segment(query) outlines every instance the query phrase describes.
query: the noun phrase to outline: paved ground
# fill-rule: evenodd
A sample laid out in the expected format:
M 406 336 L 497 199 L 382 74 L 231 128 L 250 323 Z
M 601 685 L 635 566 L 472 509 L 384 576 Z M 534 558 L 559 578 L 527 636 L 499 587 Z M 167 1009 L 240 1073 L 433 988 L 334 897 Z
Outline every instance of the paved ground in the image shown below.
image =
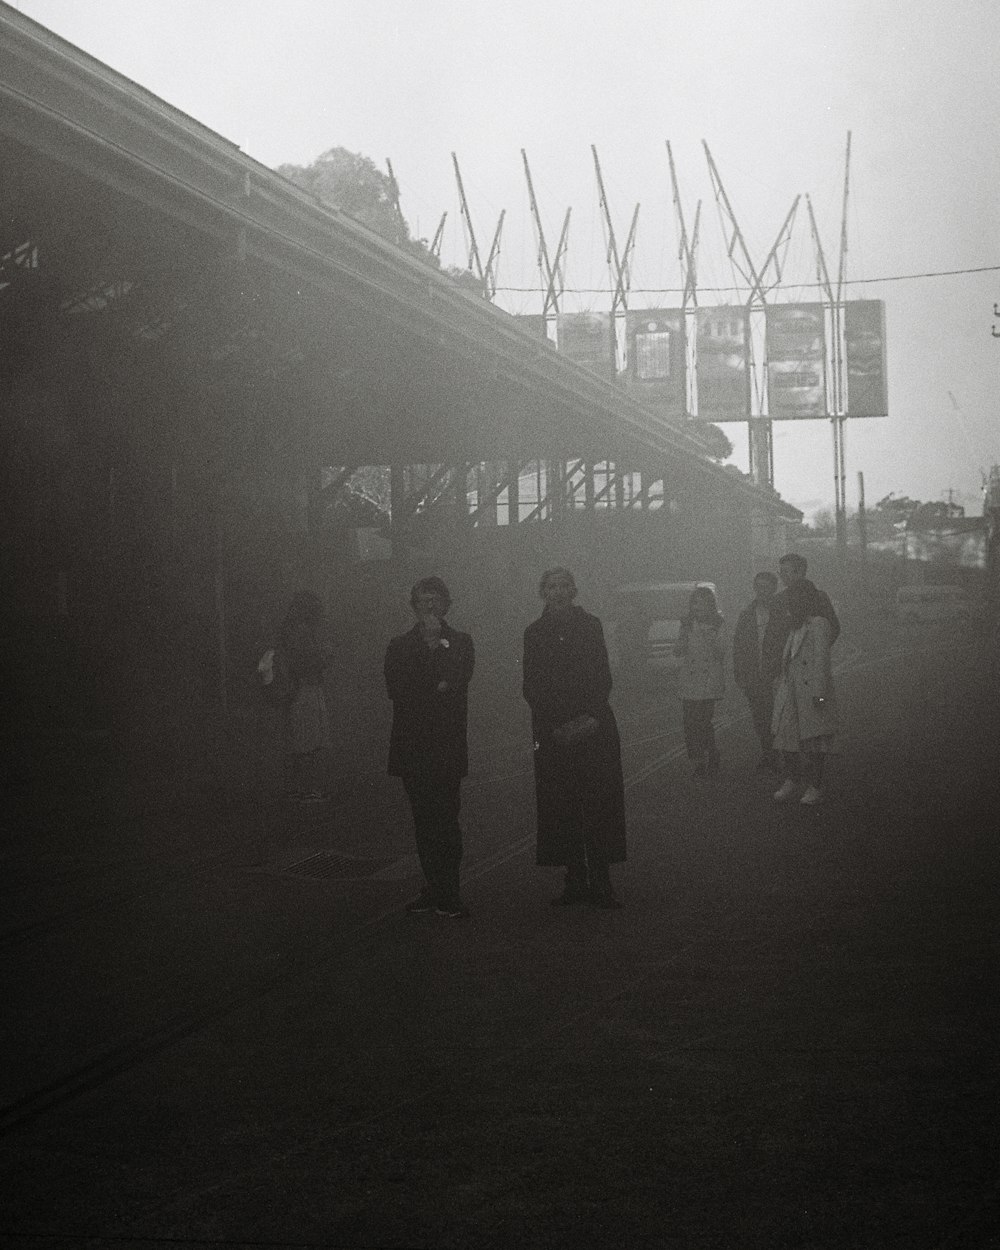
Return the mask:
M 617 873 L 624 912 L 549 908 L 559 874 L 533 867 L 530 755 L 516 719 L 495 727 L 465 790 L 467 923 L 401 913 L 416 885 L 406 812 L 378 760 L 353 774 L 333 810 L 290 820 L 264 802 L 200 811 L 169 797 L 123 815 L 96 790 L 24 797 L 3 853 L 4 920 L 0 940 L 5 1065 L 0 1073 L 0 1244 L 22 1247 L 193 1246 L 475 1247 L 892 1248 L 911 1250 L 998 1246 L 997 935 L 997 691 L 984 686 L 977 641 L 948 633 L 907 634 L 864 612 L 850 617 L 837 653 L 849 731 L 823 809 L 778 808 L 754 773 L 749 724 L 736 700 L 723 711 L 724 766 L 718 779 L 696 784 L 680 754 L 676 700 L 664 689 L 620 709 L 628 783 L 631 858 Z

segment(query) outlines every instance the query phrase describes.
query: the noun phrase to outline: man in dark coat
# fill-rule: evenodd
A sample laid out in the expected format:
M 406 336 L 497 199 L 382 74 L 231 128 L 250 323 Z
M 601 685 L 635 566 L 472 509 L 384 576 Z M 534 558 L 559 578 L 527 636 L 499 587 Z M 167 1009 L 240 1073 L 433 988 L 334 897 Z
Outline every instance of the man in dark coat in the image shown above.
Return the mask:
M 791 584 L 805 580 L 808 568 L 807 560 L 797 553 L 788 553 L 779 560 L 779 575 L 784 588 L 773 599 L 771 605 L 771 621 L 763 647 L 762 662 L 765 672 L 772 682 L 776 681 L 781 671 L 784 648 L 792 627 L 787 601 L 787 589 Z M 817 614 L 822 616 L 830 623 L 830 646 L 835 642 L 841 631 L 840 623 L 831 601 L 826 593 L 816 588 Z
M 413 813 L 417 851 L 426 884 L 420 896 L 407 907 L 409 912 L 434 912 L 457 919 L 469 916 L 459 894 L 459 873 L 462 854 L 462 833 L 459 822 L 461 780 L 468 772 L 467 729 L 467 692 L 475 661 L 472 637 L 451 628 L 444 619 L 451 602 L 447 587 L 439 577 L 428 577 L 417 582 L 411 591 L 411 604 L 417 621 L 408 632 L 392 639 L 386 652 L 384 671 L 388 694 L 394 705 L 387 772 L 401 778 Z
M 537 864 L 566 867 L 565 889 L 555 903 L 570 904 L 587 901 L 607 910 L 621 906 L 612 889 L 609 866 L 626 859 L 625 807 L 620 742 L 615 716 L 608 702 L 612 681 L 601 621 L 574 604 L 576 585 L 568 570 L 557 568 L 544 573 L 539 590 L 546 605 L 541 616 L 524 630 L 523 694 L 532 712 L 537 816 Z
M 773 604 L 777 591 L 778 579 L 772 572 L 762 571 L 754 577 L 754 599 L 740 614 L 734 631 L 732 644 L 734 680 L 748 701 L 755 730 L 761 745 L 761 757 L 757 767 L 758 772 L 778 771 L 778 760 L 772 745 L 771 721 L 774 701 L 774 680 L 766 673 L 764 662 L 767 646 L 775 631 L 772 624 Z

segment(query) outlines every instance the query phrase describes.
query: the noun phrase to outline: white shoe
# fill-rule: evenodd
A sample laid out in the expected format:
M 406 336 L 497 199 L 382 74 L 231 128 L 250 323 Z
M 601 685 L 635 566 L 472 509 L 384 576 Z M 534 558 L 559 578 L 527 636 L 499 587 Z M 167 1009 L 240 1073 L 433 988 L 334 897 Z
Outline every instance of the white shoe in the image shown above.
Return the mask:
M 783 802 L 788 800 L 793 796 L 797 789 L 797 785 L 795 781 L 787 778 L 773 796 L 776 801 Z
M 808 786 L 800 798 L 800 803 L 806 805 L 816 805 L 822 802 L 823 798 L 822 792 L 816 786 Z

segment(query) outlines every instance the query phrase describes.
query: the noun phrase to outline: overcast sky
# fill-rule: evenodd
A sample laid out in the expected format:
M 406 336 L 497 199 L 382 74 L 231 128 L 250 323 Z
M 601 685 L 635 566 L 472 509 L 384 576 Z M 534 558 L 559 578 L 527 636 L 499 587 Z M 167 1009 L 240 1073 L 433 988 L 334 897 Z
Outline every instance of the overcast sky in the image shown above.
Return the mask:
M 846 276 L 851 296 L 886 300 L 890 416 L 851 422 L 847 432 L 848 503 L 854 507 L 861 469 L 869 504 L 891 491 L 934 500 L 952 488 L 971 512 L 980 511 L 980 472 L 1000 459 L 1000 320 L 992 308 L 1000 302 L 1000 6 L 993 0 L 628 0 L 612 5 L 585 0 L 45 0 L 20 0 L 15 7 L 228 138 L 265 165 L 308 162 L 337 145 L 393 165 L 412 233 L 429 238 L 446 210 L 445 263 L 466 263 L 451 156 L 458 156 L 481 250 L 487 250 L 501 209 L 506 209 L 499 283 L 499 303 L 515 313 L 540 311 L 539 279 L 520 150 L 528 155 L 551 248 L 572 206 L 566 309 L 607 310 L 611 305 L 591 146 L 597 146 L 615 227 L 623 241 L 636 203 L 641 204 L 630 308 L 676 303 L 680 274 L 665 141 L 671 140 L 689 229 L 698 200 L 703 201 L 698 283 L 723 288 L 734 281 L 701 141 L 707 142 L 756 263 L 763 261 L 797 193 L 810 194 L 830 269 L 837 267 L 847 131 L 852 133 Z M 775 422 L 775 482 L 784 497 L 809 512 L 833 500 L 832 440 L 828 421 Z M 783 299 L 816 299 L 814 251 L 803 199 L 787 256 Z M 737 465 L 746 468 L 746 427 L 727 423 Z

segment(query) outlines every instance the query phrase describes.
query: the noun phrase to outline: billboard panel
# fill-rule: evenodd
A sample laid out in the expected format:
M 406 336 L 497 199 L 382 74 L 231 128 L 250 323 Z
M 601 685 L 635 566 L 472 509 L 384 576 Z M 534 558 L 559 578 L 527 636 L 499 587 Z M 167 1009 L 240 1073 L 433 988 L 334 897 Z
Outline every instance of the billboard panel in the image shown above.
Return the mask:
M 887 415 L 887 394 L 885 352 L 885 310 L 883 301 L 848 301 L 845 306 L 845 346 L 847 389 L 847 413 L 848 417 L 881 416 Z
M 610 314 L 602 313 L 559 314 L 557 321 L 557 344 L 559 352 L 578 363 L 598 373 L 606 379 L 612 378 L 612 327 Z
M 745 308 L 738 306 L 725 306 L 714 308 L 698 308 L 696 324 L 697 417 L 708 421 L 748 420 L 750 416 L 750 379 L 748 341 L 748 322 Z
M 684 312 L 679 309 L 654 309 L 627 313 L 626 321 L 628 380 L 638 397 L 665 409 L 668 416 L 682 418 L 686 415 L 686 380 Z
M 825 369 L 826 349 L 824 327 L 824 305 L 818 303 L 770 305 L 765 310 L 765 335 L 767 370 L 768 416 L 773 419 L 813 418 L 828 416 Z

